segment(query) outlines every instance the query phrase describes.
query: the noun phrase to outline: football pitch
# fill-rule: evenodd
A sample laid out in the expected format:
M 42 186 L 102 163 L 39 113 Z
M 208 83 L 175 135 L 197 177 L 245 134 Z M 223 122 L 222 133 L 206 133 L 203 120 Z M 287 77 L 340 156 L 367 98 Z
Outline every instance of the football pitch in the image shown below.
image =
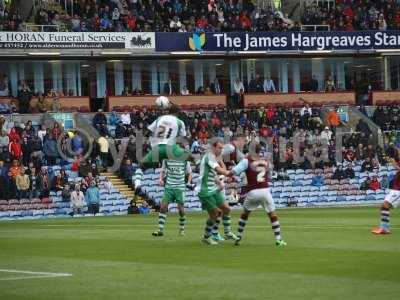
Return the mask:
M 62 219 L 27 221 L 12 221 L 0 222 L 0 299 L 118 299 L 278 299 L 400 299 L 400 213 L 394 209 L 391 214 L 392 234 L 385 236 L 372 236 L 370 228 L 378 223 L 378 208 L 373 208 L 279 209 L 283 237 L 289 245 L 281 249 L 275 246 L 270 226 L 261 210 L 253 214 L 248 221 L 242 246 L 234 246 L 230 240 L 215 246 L 208 246 L 200 243 L 206 216 L 202 214 L 189 214 L 186 235 L 182 237 L 178 235 L 178 217 L 174 214 L 167 215 L 166 236 L 157 238 L 151 236 L 151 232 L 156 229 L 156 215 Z M 239 212 L 234 212 L 232 225 L 235 232 Z

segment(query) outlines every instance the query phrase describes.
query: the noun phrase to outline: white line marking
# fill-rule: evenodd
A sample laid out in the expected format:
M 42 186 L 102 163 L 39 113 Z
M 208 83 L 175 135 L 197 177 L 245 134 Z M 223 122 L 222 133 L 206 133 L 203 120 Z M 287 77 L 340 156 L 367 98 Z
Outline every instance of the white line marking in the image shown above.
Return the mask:
M 73 274 L 67 273 L 61 273 L 41 272 L 28 271 L 9 269 L 0 269 L 0 272 L 7 273 L 11 273 L 26 274 L 31 276 L 12 277 L 4 278 L 0 278 L 0 281 L 17 280 L 27 279 L 40 278 L 47 278 L 62 277 L 66 277 L 73 276 Z

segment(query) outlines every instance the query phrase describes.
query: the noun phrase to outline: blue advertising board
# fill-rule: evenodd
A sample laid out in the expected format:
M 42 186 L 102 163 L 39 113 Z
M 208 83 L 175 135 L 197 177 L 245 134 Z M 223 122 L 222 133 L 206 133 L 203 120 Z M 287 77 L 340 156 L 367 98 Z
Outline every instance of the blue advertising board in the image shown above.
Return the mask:
M 212 32 L 180 33 L 164 33 L 160 32 L 156 33 L 156 51 L 161 52 L 184 51 L 280 51 L 297 50 L 301 51 L 320 50 L 363 50 L 395 49 L 400 48 L 400 31 L 355 31 L 353 32 L 240 32 L 218 33 Z

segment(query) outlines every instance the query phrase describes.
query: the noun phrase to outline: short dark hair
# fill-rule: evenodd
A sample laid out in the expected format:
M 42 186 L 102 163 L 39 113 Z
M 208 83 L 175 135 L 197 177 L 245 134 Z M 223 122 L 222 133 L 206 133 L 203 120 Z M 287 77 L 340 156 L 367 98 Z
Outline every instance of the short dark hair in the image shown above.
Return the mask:
M 175 115 L 179 114 L 181 112 L 181 108 L 177 105 L 173 104 L 171 104 L 171 107 L 169 109 L 169 113 Z

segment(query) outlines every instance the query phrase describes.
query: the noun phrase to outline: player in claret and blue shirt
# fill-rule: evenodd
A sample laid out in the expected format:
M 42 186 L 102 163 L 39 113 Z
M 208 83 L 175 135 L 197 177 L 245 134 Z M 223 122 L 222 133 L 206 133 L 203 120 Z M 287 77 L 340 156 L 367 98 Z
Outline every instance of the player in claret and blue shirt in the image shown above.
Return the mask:
M 391 183 L 391 188 L 389 192 L 386 196 L 380 210 L 381 214 L 381 221 L 380 226 L 373 228 L 371 232 L 378 235 L 386 234 L 390 234 L 390 209 L 398 207 L 400 203 L 400 162 L 399 155 L 397 155 L 397 159 L 393 160 L 393 165 L 395 165 L 397 169 L 397 173 Z M 399 149 L 398 152 L 399 154 Z
M 260 155 L 262 149 L 260 143 L 252 143 L 250 146 L 250 152 L 248 156 L 240 161 L 231 171 L 233 175 L 238 175 L 243 172 L 245 172 L 247 179 L 247 185 L 245 189 L 246 196 L 243 205 L 243 210 L 238 223 L 238 228 L 237 239 L 234 244 L 238 246 L 241 242 L 245 226 L 251 211 L 260 206 L 265 210 L 271 222 L 277 246 L 284 246 L 288 244 L 281 238 L 280 224 L 275 210 L 275 206 L 269 187 L 269 162 Z

